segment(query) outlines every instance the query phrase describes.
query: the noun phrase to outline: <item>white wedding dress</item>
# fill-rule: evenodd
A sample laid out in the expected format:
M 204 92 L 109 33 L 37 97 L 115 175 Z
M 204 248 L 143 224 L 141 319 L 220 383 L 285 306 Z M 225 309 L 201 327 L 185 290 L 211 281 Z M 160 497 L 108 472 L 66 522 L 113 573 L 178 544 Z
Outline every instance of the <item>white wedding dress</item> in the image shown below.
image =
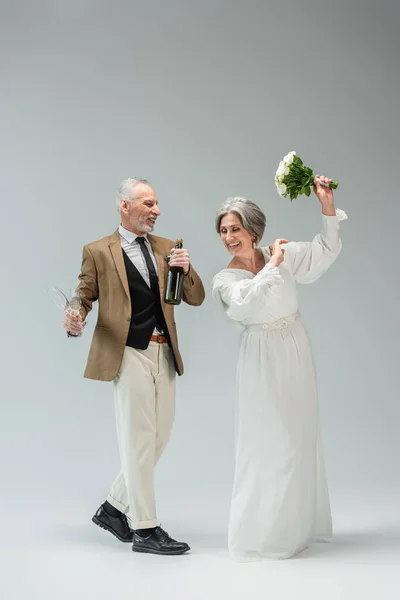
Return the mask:
M 270 255 L 267 248 L 262 248 L 266 261 L 264 268 L 256 275 L 248 271 L 239 269 L 224 269 L 214 277 L 212 285 L 214 298 L 221 304 L 229 318 L 242 324 L 243 329 L 237 372 L 236 437 L 236 463 L 229 524 L 229 552 L 234 559 L 244 561 L 265 558 L 290 558 L 305 548 L 313 538 L 327 538 L 333 534 L 328 492 L 319 434 L 318 401 L 313 357 L 308 336 L 298 312 L 296 283 L 311 283 L 318 279 L 336 259 L 341 249 L 338 222 L 348 217 L 338 209 L 335 216 L 323 216 L 322 232 L 311 242 L 286 243 L 284 260 L 278 268 L 269 264 Z

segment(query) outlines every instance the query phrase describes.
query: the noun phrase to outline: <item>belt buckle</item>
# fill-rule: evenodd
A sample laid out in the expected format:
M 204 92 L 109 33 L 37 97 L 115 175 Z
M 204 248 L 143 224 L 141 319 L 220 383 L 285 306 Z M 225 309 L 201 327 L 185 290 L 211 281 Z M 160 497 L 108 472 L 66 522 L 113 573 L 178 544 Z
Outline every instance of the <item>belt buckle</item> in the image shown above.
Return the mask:
M 163 343 L 162 339 L 163 337 L 162 335 L 158 335 L 156 336 L 157 340 L 156 339 L 157 343 L 161 343 L 159 344 Z

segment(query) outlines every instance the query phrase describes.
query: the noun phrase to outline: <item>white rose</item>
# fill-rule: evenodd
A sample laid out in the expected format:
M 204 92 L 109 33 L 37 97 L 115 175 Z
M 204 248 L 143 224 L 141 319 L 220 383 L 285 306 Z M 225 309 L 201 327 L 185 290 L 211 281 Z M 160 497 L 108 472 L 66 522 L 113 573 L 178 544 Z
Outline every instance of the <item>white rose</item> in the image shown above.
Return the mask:
M 285 194 L 287 189 L 285 184 L 279 184 L 281 185 L 277 186 L 278 192 L 281 197 L 284 197 L 284 193 Z
M 282 162 L 287 166 L 289 166 L 292 164 L 294 159 L 294 155 L 296 155 L 296 153 L 295 151 L 291 151 L 284 157 Z
M 280 161 L 278 168 L 276 172 L 276 175 L 279 176 L 283 176 L 288 173 L 285 173 L 286 169 L 286 166 L 284 162 L 282 161 Z

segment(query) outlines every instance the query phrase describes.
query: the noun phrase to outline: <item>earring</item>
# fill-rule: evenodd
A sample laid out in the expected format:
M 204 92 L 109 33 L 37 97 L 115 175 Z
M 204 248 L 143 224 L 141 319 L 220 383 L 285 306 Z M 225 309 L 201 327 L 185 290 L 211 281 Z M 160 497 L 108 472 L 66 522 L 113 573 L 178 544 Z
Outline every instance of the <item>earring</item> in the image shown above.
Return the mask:
M 256 238 L 253 238 L 253 248 L 256 248 L 256 244 L 257 244 Z

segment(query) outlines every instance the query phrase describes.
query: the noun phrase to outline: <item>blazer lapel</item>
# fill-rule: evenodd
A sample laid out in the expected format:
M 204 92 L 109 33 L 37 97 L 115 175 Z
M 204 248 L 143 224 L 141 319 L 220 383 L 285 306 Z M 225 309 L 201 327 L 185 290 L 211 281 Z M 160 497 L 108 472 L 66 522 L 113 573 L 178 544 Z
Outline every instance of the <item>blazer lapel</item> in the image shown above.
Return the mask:
M 128 281 L 120 241 L 119 235 L 119 231 L 117 229 L 110 237 L 109 247 L 116 267 L 118 273 L 122 283 L 124 289 L 128 297 L 130 298 Z
M 165 283 L 165 271 L 166 263 L 165 258 L 161 251 L 160 252 L 159 244 L 156 238 L 149 234 L 148 235 L 148 240 L 150 244 L 154 254 L 157 263 L 158 271 L 158 277 L 160 293 L 160 298 L 163 298 Z

